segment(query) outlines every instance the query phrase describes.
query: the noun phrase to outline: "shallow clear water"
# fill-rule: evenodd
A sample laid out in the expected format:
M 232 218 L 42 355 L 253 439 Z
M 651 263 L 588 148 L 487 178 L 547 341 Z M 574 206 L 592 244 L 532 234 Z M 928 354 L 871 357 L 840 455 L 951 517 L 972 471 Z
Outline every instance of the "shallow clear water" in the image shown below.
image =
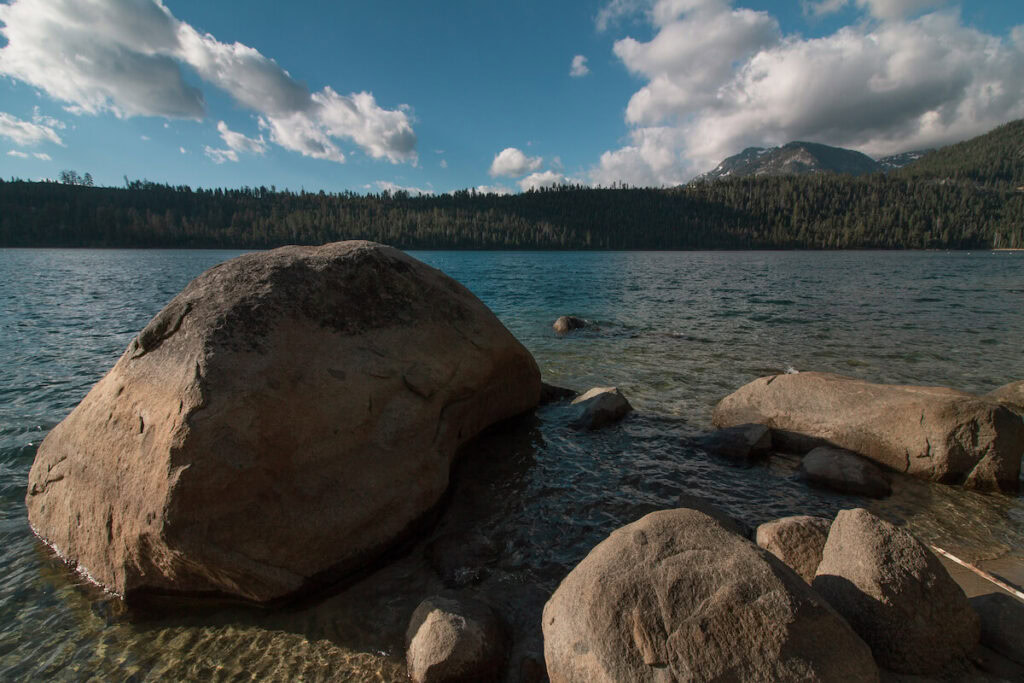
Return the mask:
M 499 606 L 514 633 L 513 671 L 520 656 L 540 653 L 540 609 L 565 573 L 613 529 L 655 509 L 672 507 L 681 491 L 709 496 L 752 525 L 789 513 L 832 514 L 843 507 L 866 506 L 969 560 L 1024 552 L 1024 505 L 1019 497 L 968 492 L 896 476 L 890 499 L 873 501 L 811 489 L 793 478 L 795 463 L 781 458 L 750 469 L 734 468 L 688 445 L 687 438 L 709 428 L 711 409 L 720 398 L 758 376 L 790 369 L 832 371 L 882 382 L 938 384 L 981 393 L 1024 376 L 1024 253 L 854 252 L 685 252 L 681 253 L 421 252 L 414 255 L 450 274 L 474 291 L 533 353 L 547 381 L 577 389 L 617 384 L 638 411 L 619 426 L 590 435 L 569 431 L 563 406 L 544 407 L 536 417 L 476 442 L 454 472 L 452 500 L 431 535 L 477 529 L 496 543 L 501 555 L 475 590 Z M 147 610 L 127 609 L 71 574 L 29 531 L 23 502 L 28 470 L 38 444 L 110 367 L 136 332 L 194 276 L 236 252 L 177 251 L 0 250 L 0 575 L 0 679 L 310 679 L 396 680 L 404 677 L 402 641 L 405 624 L 418 601 L 443 586 L 424 558 L 424 539 L 395 562 L 335 595 L 274 611 L 171 603 Z M 566 312 L 583 316 L 599 327 L 558 339 L 549 325 Z

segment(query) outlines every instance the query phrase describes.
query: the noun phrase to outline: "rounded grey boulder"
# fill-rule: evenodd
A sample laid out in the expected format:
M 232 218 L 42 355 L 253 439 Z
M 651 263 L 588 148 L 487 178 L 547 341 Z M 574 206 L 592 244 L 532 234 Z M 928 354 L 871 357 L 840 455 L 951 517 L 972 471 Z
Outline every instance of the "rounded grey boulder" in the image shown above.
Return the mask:
M 409 676 L 414 683 L 440 683 L 496 680 L 506 658 L 507 646 L 501 622 L 490 606 L 478 600 L 451 594 L 430 597 L 421 602 L 412 615 L 406 634 L 406 659 Z
M 559 335 L 563 335 L 575 330 L 584 328 L 588 326 L 587 320 L 575 316 L 568 315 L 561 316 L 554 322 L 552 326 L 555 332 Z
M 756 544 L 771 553 L 791 568 L 809 584 L 813 581 L 817 569 L 821 561 L 824 548 L 832 521 L 821 517 L 802 515 L 783 518 L 762 524 L 756 530 Z
M 571 405 L 576 412 L 569 425 L 575 429 L 582 430 L 595 430 L 617 421 L 632 411 L 632 407 L 620 390 L 615 387 L 594 387 L 572 401 Z
M 861 509 L 841 510 L 833 523 L 812 585 L 850 624 L 869 645 L 879 665 L 897 673 L 928 674 L 939 672 L 952 658 L 968 654 L 979 642 L 979 619 L 963 592 L 932 552 L 908 532 Z
M 877 498 L 881 498 L 891 494 L 891 486 L 885 474 L 876 466 L 868 460 L 850 451 L 826 446 L 822 446 L 814 449 L 803 458 L 799 472 L 801 477 L 810 482 L 839 492 Z
M 878 681 L 878 671 L 867 646 L 834 611 L 793 572 L 769 554 L 697 510 L 681 509 L 655 512 L 613 532 L 566 576 L 543 610 L 544 653 L 551 682 L 711 680 L 790 681 Z
M 540 394 L 540 375 L 534 359 L 480 300 L 445 274 L 395 249 L 370 242 L 344 242 L 315 247 L 288 247 L 240 256 L 210 269 L 195 279 L 143 328 L 108 374 L 42 442 L 30 473 L 26 502 L 31 527 L 66 559 L 111 591 L 124 595 L 149 591 L 228 596 L 263 602 L 326 586 L 375 562 L 438 503 L 448 486 L 450 467 L 461 446 L 492 424 L 536 407 Z

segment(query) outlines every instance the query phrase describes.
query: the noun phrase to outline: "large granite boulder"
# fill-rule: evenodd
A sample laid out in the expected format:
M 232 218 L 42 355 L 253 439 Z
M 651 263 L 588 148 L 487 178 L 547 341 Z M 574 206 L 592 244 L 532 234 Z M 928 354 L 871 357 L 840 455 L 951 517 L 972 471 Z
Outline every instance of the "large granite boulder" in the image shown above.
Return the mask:
M 813 581 L 822 557 L 832 520 L 815 516 L 800 515 L 782 518 L 761 524 L 756 531 L 756 544 L 771 553 L 791 568 L 809 584 Z
M 723 399 L 714 409 L 713 424 L 724 427 L 753 422 L 771 426 L 776 449 L 805 452 L 823 444 L 851 450 L 891 469 L 938 482 L 982 489 L 1017 491 L 1021 457 L 1024 452 L 1024 422 L 998 402 L 946 388 L 934 387 L 883 385 L 827 373 L 809 372 L 761 377 Z
M 877 681 L 878 671 L 867 646 L 811 588 L 773 556 L 726 529 L 710 517 L 693 509 L 657 511 L 613 532 L 567 575 L 545 606 L 542 621 L 545 657 L 550 681 L 697 681 L 720 680 L 800 681 L 815 680 Z
M 1024 416 L 1024 379 L 1001 386 L 984 397 L 993 399 L 1019 415 Z
M 908 532 L 880 519 L 864 509 L 841 510 L 833 523 L 812 585 L 850 624 L 869 645 L 879 665 L 894 672 L 912 674 L 932 674 L 940 671 L 952 658 L 968 654 L 979 642 L 979 620 L 963 592 L 932 552 Z
M 489 605 L 475 599 L 449 593 L 430 597 L 421 602 L 412 615 L 406 634 L 406 660 L 409 677 L 415 683 L 450 683 L 497 680 L 506 658 L 507 644 L 502 625 L 497 615 Z
M 807 481 L 839 492 L 876 498 L 882 498 L 891 494 L 891 486 L 885 474 L 870 461 L 853 452 L 828 446 L 819 446 L 806 455 L 801 462 L 799 473 L 800 477 Z
M 263 602 L 330 583 L 374 561 L 437 504 L 448 485 L 450 465 L 459 447 L 491 424 L 534 408 L 540 396 L 540 373 L 531 355 L 475 296 L 451 278 L 395 249 L 368 242 L 341 242 L 318 247 L 288 247 L 240 257 L 214 267 L 195 279 L 135 337 L 112 369 L 42 442 L 30 473 L 26 500 L 31 528 L 63 557 L 105 587 L 120 594 L 151 591 L 222 594 Z

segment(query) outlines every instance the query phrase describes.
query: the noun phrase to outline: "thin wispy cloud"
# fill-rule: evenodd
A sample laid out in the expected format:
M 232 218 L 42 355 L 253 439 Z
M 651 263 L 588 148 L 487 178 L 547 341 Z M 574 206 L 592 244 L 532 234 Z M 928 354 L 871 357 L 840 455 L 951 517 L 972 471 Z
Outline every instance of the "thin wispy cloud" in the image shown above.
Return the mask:
M 26 121 L 10 114 L 0 111 L 0 136 L 8 139 L 18 146 L 29 147 L 48 142 L 59 145 L 64 144 L 53 123 L 42 118 L 38 121 Z
M 182 67 L 193 69 L 205 83 L 227 92 L 239 104 L 255 111 L 273 143 L 307 156 L 341 162 L 346 159 L 338 144 L 348 141 L 370 157 L 395 163 L 416 161 L 416 141 L 410 110 L 404 106 L 389 110 L 379 106 L 369 91 L 341 95 L 328 86 L 314 94 L 272 59 L 241 43 L 226 44 L 176 18 L 160 0 L 94 0 L 86 3 L 63 0 L 16 0 L 0 7 L 1 32 L 8 44 L 0 49 L 0 74 L 23 81 L 65 104 L 66 110 L 79 114 L 111 113 L 119 117 L 146 115 L 199 120 L 207 113 L 202 91 L 186 82 Z

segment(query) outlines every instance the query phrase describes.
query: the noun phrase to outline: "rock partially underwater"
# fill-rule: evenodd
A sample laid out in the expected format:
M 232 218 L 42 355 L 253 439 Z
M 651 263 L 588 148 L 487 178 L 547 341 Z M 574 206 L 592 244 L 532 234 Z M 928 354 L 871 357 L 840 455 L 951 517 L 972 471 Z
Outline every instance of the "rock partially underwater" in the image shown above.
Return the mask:
M 450 466 L 460 446 L 494 423 L 534 408 L 540 396 L 540 375 L 532 356 L 479 300 L 454 280 L 397 250 L 369 242 L 341 242 L 318 247 L 289 247 L 246 255 L 214 267 L 191 282 L 137 335 L 113 368 L 42 442 L 31 470 L 26 501 L 32 529 L 67 560 L 108 589 L 124 595 L 147 591 L 234 596 L 262 602 L 325 585 L 373 562 L 437 504 L 448 485 Z
M 850 450 L 892 470 L 938 482 L 985 490 L 1017 491 L 1024 444 L 1024 421 L 994 400 L 940 387 L 882 385 L 829 373 L 809 372 L 758 378 L 722 400 L 715 408 L 713 419 L 715 426 L 724 427 L 754 422 L 771 427 L 776 448 L 802 453 L 822 444 Z

